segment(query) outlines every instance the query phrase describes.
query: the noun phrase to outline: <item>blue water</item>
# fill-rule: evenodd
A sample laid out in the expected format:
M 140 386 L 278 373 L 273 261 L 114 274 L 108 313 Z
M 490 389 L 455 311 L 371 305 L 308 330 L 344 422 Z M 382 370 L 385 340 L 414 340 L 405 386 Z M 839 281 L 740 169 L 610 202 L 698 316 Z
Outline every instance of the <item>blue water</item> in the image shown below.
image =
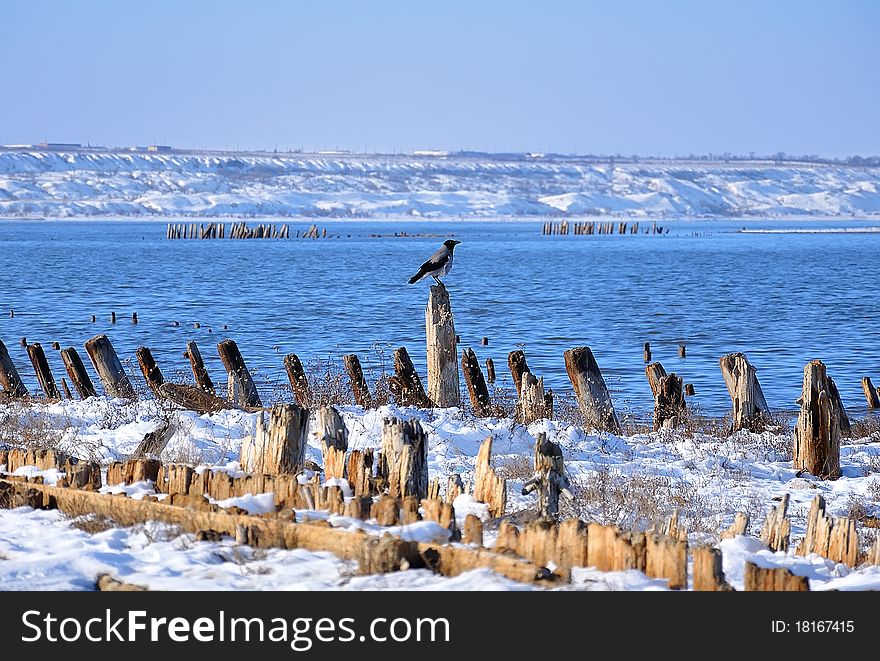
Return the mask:
M 667 221 L 668 235 L 542 237 L 540 222 L 435 222 L 319 221 L 335 238 L 331 240 L 165 240 L 165 221 L 9 221 L 0 223 L 0 248 L 6 268 L 0 271 L 0 335 L 31 390 L 37 384 L 19 337 L 43 344 L 58 382 L 65 371 L 50 342 L 81 349 L 85 339 L 107 332 L 122 357 L 133 357 L 136 346 L 148 344 L 166 376 L 189 367 L 182 355 L 186 340 L 196 340 L 216 382 L 223 373 L 213 345 L 227 336 L 234 339 L 265 390 L 271 381 L 285 382 L 281 356 L 294 351 L 305 361 L 357 351 L 368 367 L 376 362 L 375 344 L 390 351 L 405 344 L 424 378 L 424 310 L 429 280 L 410 286 L 406 281 L 444 238 L 370 238 L 370 234 L 427 233 L 459 238 L 454 269 L 446 279 L 463 347 L 473 347 L 481 360 L 491 356 L 509 384 L 505 358 L 510 350 L 524 348 L 531 369 L 556 390 L 569 387 L 561 353 L 578 345 L 590 345 L 620 408 L 643 412 L 652 406 L 642 358 L 643 342 L 650 341 L 654 358 L 695 386 L 695 402 L 711 414 L 722 414 L 730 405 L 717 363 L 721 354 L 743 350 L 755 366 L 770 407 L 792 410 L 799 394 L 804 363 L 817 357 L 825 361 L 849 409 L 864 407 L 859 378 L 870 374 L 880 386 L 880 289 L 877 276 L 880 234 L 744 234 L 738 228 L 855 227 L 872 225 L 856 221 Z M 685 360 L 676 355 L 679 342 L 688 346 Z M 305 229 L 310 221 L 292 222 L 293 230 Z M 117 324 L 110 324 L 110 311 L 118 313 Z M 135 310 L 141 323 L 130 324 Z

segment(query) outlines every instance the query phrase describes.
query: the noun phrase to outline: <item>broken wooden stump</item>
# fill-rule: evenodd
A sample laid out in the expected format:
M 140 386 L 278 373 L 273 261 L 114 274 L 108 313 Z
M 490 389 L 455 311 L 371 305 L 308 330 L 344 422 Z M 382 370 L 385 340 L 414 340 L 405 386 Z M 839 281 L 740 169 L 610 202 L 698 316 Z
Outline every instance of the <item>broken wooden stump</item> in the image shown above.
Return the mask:
M 654 534 L 647 534 L 645 538 L 646 575 L 653 578 L 667 578 L 669 590 L 687 589 L 687 541 L 666 535 Z
M 744 591 L 793 591 L 797 592 L 804 591 L 809 591 L 809 582 L 806 577 L 794 575 L 791 571 L 785 568 L 762 568 L 751 562 L 746 562 L 744 570 Z
M 492 518 L 501 518 L 505 513 L 507 497 L 507 481 L 497 476 L 491 465 L 491 457 L 493 437 L 489 436 L 482 442 L 475 461 L 474 491 L 473 496 L 476 501 L 488 504 L 489 513 Z M 447 501 L 452 501 L 447 493 Z M 460 477 L 458 482 L 460 486 Z
M 790 521 L 786 516 L 789 502 L 789 494 L 785 494 L 778 505 L 770 511 L 766 519 L 762 529 L 761 540 L 774 552 L 778 551 L 787 552 L 789 547 L 791 526 Z
M 414 496 L 406 496 L 401 503 L 401 523 L 405 525 L 411 524 L 420 521 L 422 518 L 420 512 L 420 500 Z
M 273 475 L 298 473 L 302 468 L 304 463 L 309 414 L 308 410 L 292 404 L 277 404 L 268 411 L 259 411 L 256 423 L 255 435 L 246 437 L 241 447 L 240 462 L 245 471 Z
M 366 381 L 363 372 L 359 359 L 356 354 L 348 354 L 343 356 L 343 363 L 349 377 L 354 398 L 356 404 L 366 409 L 372 408 L 372 397 Z
M 651 361 L 652 357 L 651 347 L 649 342 L 645 342 L 643 352 L 643 362 L 648 363 Z
M 516 350 L 508 353 L 508 365 L 514 385 L 516 389 L 518 399 L 521 395 L 522 377 L 524 373 L 530 372 L 523 350 Z
M 491 416 L 493 412 L 486 383 L 479 365 L 479 362 L 473 350 L 469 348 L 462 352 L 461 363 L 461 368 L 475 416 L 482 418 Z
M 375 492 L 373 477 L 373 450 L 369 448 L 365 450 L 354 450 L 349 453 L 347 464 L 347 478 L 351 486 L 355 496 L 372 496 Z
M 138 482 L 150 480 L 157 483 L 162 465 L 160 461 L 153 459 L 132 459 L 125 461 L 118 461 L 112 462 L 107 466 L 106 483 L 111 486 L 123 484 L 130 485 Z
M 495 367 L 494 362 L 491 358 L 486 358 L 485 362 L 486 370 L 486 377 L 487 383 L 491 385 L 495 383 L 496 379 Z
M 159 425 L 157 429 L 147 433 L 132 454 L 133 459 L 156 457 L 162 453 L 176 430 L 175 426 L 168 422 L 164 422 Z
M 405 347 L 400 347 L 394 351 L 394 363 L 395 375 L 389 378 L 389 384 L 398 406 L 415 406 L 421 408 L 431 408 L 432 404 L 425 391 L 420 378 Z
M 138 592 L 147 591 L 146 587 L 125 582 L 114 579 L 110 574 L 104 573 L 98 575 L 95 587 L 98 591 L 105 592 Z
M 822 496 L 816 495 L 811 504 L 807 519 L 807 527 L 805 536 L 795 551 L 796 555 L 805 556 L 813 553 L 837 562 L 843 563 L 852 568 L 858 566 L 859 554 L 859 541 L 855 520 L 849 517 L 830 517 L 825 512 L 826 503 Z
M 68 375 L 73 385 L 81 399 L 85 399 L 97 396 L 97 392 L 84 366 L 78 353 L 74 347 L 69 347 L 60 351 L 61 357 Z
M 261 407 L 262 403 L 250 373 L 234 340 L 228 339 L 218 343 L 217 347 L 219 355 L 228 375 L 228 399 L 241 406 L 256 407 Z
M 345 503 L 344 515 L 353 518 L 365 521 L 371 517 L 371 510 L 373 503 L 373 499 L 368 496 L 356 496 Z
M 573 386 L 580 409 L 585 419 L 586 426 L 617 434 L 621 433 L 621 428 L 614 409 L 611 397 L 597 363 L 589 347 L 584 346 L 568 350 L 564 353 L 566 369 Z
M 457 526 L 455 514 L 452 504 L 444 502 L 439 499 L 422 499 L 421 504 L 423 515 L 423 520 L 436 522 L 442 527 L 450 531 L 450 541 L 457 541 L 460 536 Z
M 318 412 L 316 423 L 316 431 L 322 451 L 324 475 L 325 480 L 345 478 L 345 462 L 348 445 L 348 434 L 342 417 L 333 406 L 322 406 Z
M 819 360 L 813 360 L 805 366 L 802 394 L 798 401 L 801 407 L 794 433 L 793 468 L 803 470 L 821 479 L 837 479 L 840 475 L 840 413 L 831 396 L 829 378 L 827 377 L 825 365 Z
M 136 349 L 136 357 L 142 373 L 147 384 L 156 397 L 160 397 L 159 388 L 164 382 L 164 378 L 149 348 L 145 346 L 141 346 Z
M 654 362 L 645 366 L 645 371 L 652 395 L 655 399 L 659 390 L 660 379 L 668 374 L 660 362 Z
M 540 516 L 555 519 L 559 513 L 559 498 L 561 494 L 569 499 L 573 499 L 568 479 L 565 475 L 563 456 L 561 449 L 558 444 L 548 440 L 545 433 L 539 433 L 536 438 L 534 463 L 535 475 L 523 484 L 522 495 L 538 491 L 538 509 Z
M 0 340 L 0 387 L 2 387 L 3 392 L 13 397 L 24 397 L 28 395 L 27 389 L 24 385 L 16 368 L 10 357 L 6 346 Z
M 197 385 L 206 392 L 212 395 L 216 394 L 214 385 L 206 368 L 199 349 L 195 341 L 190 340 L 186 344 L 186 356 L 189 360 L 192 372 Z
M 744 429 L 755 432 L 763 431 L 771 421 L 771 414 L 756 375 L 756 370 L 748 361 L 745 355 L 741 353 L 731 353 L 722 357 L 719 362 L 723 377 L 733 404 L 733 416 L 732 431 Z
M 453 474 L 448 476 L 445 496 L 444 500 L 449 503 L 453 503 L 457 497 L 465 492 L 465 487 L 459 474 Z M 506 499 L 506 491 L 505 493 L 505 501 Z
M 483 546 L 483 528 L 481 520 L 473 514 L 468 514 L 465 519 L 462 536 L 462 543 L 478 546 Z
M 630 569 L 637 569 L 643 572 L 646 566 L 645 547 L 645 533 L 623 533 L 615 525 L 605 525 L 597 523 L 587 523 L 587 566 L 594 567 L 602 571 L 624 571 Z
M 723 540 L 732 538 L 739 535 L 747 535 L 748 528 L 750 521 L 748 514 L 741 512 L 737 512 L 735 515 L 734 522 L 720 534 L 720 539 Z
M 726 581 L 722 567 L 722 554 L 720 549 L 708 546 L 703 546 L 693 549 L 693 576 L 692 587 L 694 591 L 726 592 L 733 591 L 733 587 Z
M 443 408 L 460 406 L 460 396 L 456 340 L 453 316 L 448 292 L 443 284 L 430 286 L 429 300 L 426 309 L 426 340 L 427 344 L 428 396 L 435 406 Z
M 841 434 L 849 436 L 852 431 L 850 422 L 841 398 L 837 387 L 833 379 L 829 375 L 827 378 L 829 390 L 829 395 L 831 399 L 833 409 L 836 411 Z
M 383 494 L 378 500 L 374 502 L 371 508 L 370 518 L 374 518 L 379 526 L 396 526 L 400 521 L 400 503 L 397 498 Z
M 47 399 L 54 400 L 60 400 L 61 396 L 56 384 L 44 352 L 40 343 L 33 343 L 27 346 L 27 352 L 35 371 L 38 382 Z
M 861 379 L 861 383 L 866 400 L 868 408 L 880 408 L 880 397 L 871 380 L 867 375 Z
M 686 404 L 682 390 L 683 380 L 673 373 L 659 378 L 657 393 L 655 395 L 655 402 L 653 420 L 654 432 L 663 429 L 673 429 L 681 423 L 686 411 Z
M 224 410 L 236 408 L 233 403 L 225 399 L 213 395 L 194 385 L 165 382 L 159 388 L 159 394 L 161 398 L 168 400 L 184 408 L 201 414 L 218 412 Z
M 117 355 L 107 335 L 101 334 L 92 338 L 85 343 L 85 349 L 109 397 L 137 400 L 137 395 L 129 380 Z
M 539 379 L 529 372 L 524 372 L 522 378 L 522 383 L 519 389 L 519 397 L 516 408 L 515 419 L 525 425 L 529 424 L 535 421 L 549 417 L 546 410 L 547 401 L 545 395 L 543 386 L 544 382 L 543 377 Z
M 383 420 L 382 439 L 382 450 L 379 462 L 379 476 L 386 482 L 389 496 L 401 499 L 411 495 L 421 499 L 427 497 L 428 485 L 427 436 L 418 420 L 414 419 L 405 421 L 392 417 Z

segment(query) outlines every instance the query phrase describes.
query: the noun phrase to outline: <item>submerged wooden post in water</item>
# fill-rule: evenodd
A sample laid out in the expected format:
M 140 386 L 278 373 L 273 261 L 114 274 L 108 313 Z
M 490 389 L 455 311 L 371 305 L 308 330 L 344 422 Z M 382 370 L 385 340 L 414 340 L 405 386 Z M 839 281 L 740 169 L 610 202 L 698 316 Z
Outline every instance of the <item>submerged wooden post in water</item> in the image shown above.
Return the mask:
M 525 373 L 530 372 L 523 350 L 516 350 L 508 354 L 508 365 L 517 393 L 518 398 L 521 394 L 522 376 Z
M 312 395 L 310 386 L 299 357 L 296 354 L 292 353 L 286 355 L 283 360 L 286 372 L 293 392 L 300 406 L 308 408 L 312 405 Z
M 218 343 L 217 348 L 222 362 L 228 374 L 229 393 L 229 399 L 240 406 L 261 407 L 262 403 L 254 383 L 236 343 L 231 338 Z
M 645 341 L 644 346 L 643 356 L 644 362 L 649 363 L 651 360 L 652 356 L 650 343 Z
M 558 444 L 548 440 L 544 432 L 538 434 L 536 439 L 534 464 L 535 472 L 534 476 L 523 484 L 522 495 L 526 495 L 537 490 L 539 500 L 538 509 L 541 516 L 554 518 L 558 517 L 560 493 L 570 499 L 574 498 L 569 489 L 569 482 L 565 474 L 563 457 L 562 452 Z
M 81 399 L 85 399 L 97 396 L 97 392 L 75 348 L 69 347 L 60 351 L 61 357 L 68 375 L 73 385 Z
M 141 370 L 146 382 L 156 397 L 160 397 L 159 389 L 164 382 L 164 378 L 149 348 L 145 346 L 141 346 L 136 349 L 136 356 Z
M 486 384 L 476 356 L 472 349 L 468 348 L 462 352 L 461 365 L 462 372 L 474 412 L 477 417 L 489 417 L 492 413 L 492 408 Z
M 495 384 L 496 376 L 494 362 L 492 358 L 486 358 L 485 364 L 486 366 L 486 379 L 488 384 Z
M 762 431 L 770 421 L 770 411 L 757 378 L 755 369 L 748 361 L 745 355 L 737 352 L 725 355 L 719 361 L 724 380 L 733 403 L 733 431 L 744 429 L 756 432 Z
M 372 408 L 372 397 L 366 381 L 363 372 L 358 356 L 355 354 L 348 354 L 343 356 L 343 364 L 349 376 L 354 397 L 356 404 L 366 409 Z
M 804 470 L 821 479 L 837 479 L 840 475 L 840 413 L 830 391 L 830 379 L 827 375 L 825 366 L 820 360 L 813 360 L 805 366 L 802 394 L 798 401 L 801 407 L 794 433 L 793 468 L 800 470 Z
M 422 499 L 427 497 L 428 485 L 427 436 L 417 418 L 405 422 L 394 417 L 383 419 L 382 440 L 382 452 L 379 463 L 379 476 L 384 479 L 388 487 L 388 494 L 394 498 L 402 498 L 413 496 Z
M 39 383 L 44 393 L 47 398 L 56 400 L 62 398 L 56 384 L 44 352 L 40 343 L 34 343 L 27 346 L 27 352 L 35 371 Z
M 613 406 L 611 397 L 596 361 L 589 347 L 579 347 L 566 351 L 564 355 L 567 373 L 573 385 L 576 397 L 587 426 L 618 434 L 622 431 Z
M 416 406 L 422 408 L 431 408 L 431 402 L 426 394 L 419 376 L 414 366 L 405 347 L 400 347 L 394 351 L 394 361 L 395 375 L 390 377 L 389 384 L 396 401 L 401 406 Z
M 137 399 L 137 395 L 129 380 L 117 355 L 108 337 L 103 334 L 92 338 L 85 343 L 85 349 L 109 397 L 116 397 L 128 399 Z
M 861 379 L 861 383 L 866 400 L 869 408 L 880 408 L 880 397 L 878 397 L 878 393 L 869 377 L 866 376 Z
M 295 474 L 302 470 L 305 456 L 309 411 L 293 404 L 277 404 L 270 410 L 260 411 L 257 418 L 255 435 L 247 437 L 242 444 L 240 459 L 241 464 L 245 471 L 272 475 L 285 474 Z
M 434 405 L 441 408 L 460 406 L 460 393 L 455 328 L 448 291 L 443 284 L 430 286 L 429 300 L 426 310 L 426 329 L 428 380 L 428 396 Z
M 5 393 L 13 397 L 22 397 L 27 396 L 28 392 L 21 379 L 4 343 L 0 340 L 0 385 Z
M 322 449 L 323 465 L 325 479 L 345 478 L 345 457 L 348 446 L 347 442 L 348 434 L 342 417 L 333 406 L 323 406 L 318 410 L 316 432 Z
M 190 362 L 191 368 L 196 382 L 201 389 L 212 395 L 216 394 L 215 388 L 205 366 L 199 349 L 195 341 L 188 341 L 186 344 L 186 355 Z

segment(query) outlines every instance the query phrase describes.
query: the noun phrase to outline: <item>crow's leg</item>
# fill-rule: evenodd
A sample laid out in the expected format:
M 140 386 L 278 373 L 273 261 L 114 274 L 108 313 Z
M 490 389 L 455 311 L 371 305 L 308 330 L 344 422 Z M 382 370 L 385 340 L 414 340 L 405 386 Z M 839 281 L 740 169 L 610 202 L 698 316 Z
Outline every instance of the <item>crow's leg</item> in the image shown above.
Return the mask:
M 438 284 L 438 285 L 442 285 L 443 284 L 438 277 L 439 276 L 433 275 L 432 276 Z

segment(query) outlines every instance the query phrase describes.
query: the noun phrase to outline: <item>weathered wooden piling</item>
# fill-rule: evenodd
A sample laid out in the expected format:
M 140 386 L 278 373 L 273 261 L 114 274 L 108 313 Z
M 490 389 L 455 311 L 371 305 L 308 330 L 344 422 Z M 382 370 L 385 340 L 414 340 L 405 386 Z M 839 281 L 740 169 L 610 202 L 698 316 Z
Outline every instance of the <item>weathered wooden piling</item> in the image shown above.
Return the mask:
M 840 475 L 840 412 L 831 395 L 829 379 L 827 375 L 825 366 L 820 360 L 813 360 L 805 366 L 802 394 L 798 401 L 801 407 L 794 433 L 793 468 L 800 470 L 804 470 L 821 479 L 837 479 Z
M 656 398 L 660 385 L 660 380 L 667 375 L 666 370 L 660 362 L 654 362 L 645 366 L 645 372 L 652 394 L 652 396 Z
M 814 553 L 831 560 L 845 564 L 852 569 L 859 565 L 859 539 L 855 520 L 850 517 L 832 517 L 827 515 L 825 511 L 826 505 L 824 498 L 820 495 L 816 495 L 813 500 L 807 518 L 806 534 L 795 551 L 797 555 L 804 556 Z
M 725 578 L 722 567 L 722 554 L 720 549 L 708 546 L 693 548 L 693 578 L 692 587 L 694 591 L 704 591 L 721 592 L 734 591 Z
M 546 408 L 547 402 L 544 390 L 544 378 L 537 378 L 530 372 L 523 373 L 520 394 L 517 404 L 515 418 L 523 424 L 527 425 L 537 420 L 549 417 Z
M 490 435 L 482 442 L 475 461 L 474 489 L 473 496 L 476 501 L 488 504 L 489 514 L 494 518 L 501 518 L 505 513 L 507 497 L 507 480 L 498 477 L 491 465 L 491 456 L 493 439 Z M 451 494 L 447 493 L 447 500 L 451 502 Z
M 771 415 L 762 390 L 756 375 L 756 370 L 749 362 L 743 353 L 731 353 L 722 357 L 719 362 L 723 377 L 733 404 L 733 419 L 732 428 L 734 432 L 743 429 L 756 432 L 762 431 L 771 421 Z
M 678 356 L 681 358 L 686 358 L 686 345 L 682 343 L 678 345 Z
M 686 384 L 685 385 L 685 394 L 690 397 L 694 396 L 695 395 L 695 391 L 694 387 L 692 383 L 688 383 Z
M 486 358 L 485 362 L 486 370 L 486 379 L 488 384 L 494 384 L 496 380 L 495 366 L 492 358 Z
M 614 409 L 611 397 L 597 363 L 589 347 L 579 347 L 566 351 L 564 355 L 566 368 L 569 378 L 573 385 L 576 397 L 587 426 L 617 434 L 621 433 L 621 428 Z
M 4 343 L 0 340 L 0 386 L 2 386 L 3 392 L 12 397 L 22 397 L 27 396 L 28 392 L 26 387 L 25 387 Z
M 458 366 L 454 322 L 448 291 L 443 284 L 430 286 L 429 300 L 426 310 L 427 363 L 428 371 L 428 396 L 435 406 L 442 408 L 460 406 L 460 395 Z
M 137 326 L 138 322 L 138 314 L 137 312 L 133 312 L 131 318 L 132 324 Z
M 871 380 L 870 377 L 866 376 L 861 379 L 861 383 L 866 400 L 868 408 L 880 408 L 880 397 Z
M 190 340 L 186 344 L 186 357 L 188 358 L 194 378 L 198 386 L 207 393 L 214 395 L 216 394 L 214 385 L 206 368 L 199 349 L 195 341 Z
M 388 494 L 394 498 L 403 498 L 410 496 L 422 499 L 427 497 L 428 485 L 427 436 L 418 420 L 414 419 L 406 421 L 391 417 L 383 420 L 382 439 L 382 452 L 379 462 L 379 476 L 384 479 L 388 487 Z
M 530 372 L 523 350 L 516 350 L 508 353 L 508 366 L 511 373 L 512 379 L 517 392 L 517 397 L 521 396 L 522 376 L 525 373 Z
M 687 408 L 682 389 L 682 379 L 673 373 L 660 378 L 655 396 L 655 402 L 653 420 L 654 432 L 663 429 L 673 429 L 679 425 Z
M 559 512 L 559 501 L 560 495 L 564 495 L 569 499 L 573 499 L 569 482 L 565 474 L 563 457 L 561 449 L 558 444 L 548 440 L 545 433 L 538 433 L 536 438 L 534 463 L 535 475 L 523 484 L 522 495 L 538 491 L 538 510 L 541 517 L 557 518 Z
M 372 408 L 372 396 L 365 378 L 363 372 L 358 356 L 355 354 L 348 354 L 343 356 L 343 364 L 349 376 L 352 390 L 356 404 L 366 409 Z
M 650 342 L 644 342 L 643 358 L 645 363 L 651 362 L 652 356 Z
M 39 384 L 45 395 L 48 399 L 55 400 L 62 399 L 56 384 L 44 352 L 40 343 L 32 343 L 27 348 L 27 352 L 33 366 Z
M 327 480 L 336 478 L 340 479 L 345 478 L 346 458 L 346 452 L 348 448 L 348 433 L 342 417 L 333 406 L 322 406 L 318 411 L 316 423 L 316 431 L 322 451 L 324 475 Z
M 472 514 L 467 514 L 464 523 L 462 537 L 462 543 L 480 547 L 483 545 L 483 528 L 482 523 L 478 517 Z
M 286 354 L 283 360 L 286 373 L 293 392 L 300 406 L 308 408 L 312 406 L 312 392 L 302 364 L 298 356 L 294 353 Z
M 70 389 L 65 378 L 62 376 L 61 382 L 63 394 L 65 399 L 71 400 L 73 399 L 71 390 Z
M 302 470 L 305 457 L 309 411 L 293 404 L 278 404 L 267 410 L 260 411 L 257 417 L 255 434 L 245 438 L 241 448 L 240 462 L 244 470 L 251 472 L 272 475 L 295 474 Z
M 470 347 L 462 352 L 461 368 L 469 396 L 475 415 L 482 418 L 491 416 L 493 408 L 490 400 L 487 386 L 474 351 Z
M 787 552 L 789 548 L 791 525 L 790 520 L 786 517 L 790 495 L 785 493 L 778 505 L 771 510 L 766 519 L 762 528 L 761 539 L 772 551 L 776 552 L 780 551 Z
M 850 435 L 852 431 L 850 422 L 837 387 L 833 379 L 830 375 L 827 378 L 829 393 L 834 409 L 837 413 L 840 430 L 842 435 Z
M 391 376 L 389 380 L 390 387 L 397 403 L 401 406 L 414 406 L 422 408 L 431 408 L 431 402 L 425 391 L 420 378 L 405 347 L 400 347 L 394 351 L 394 363 L 395 375 Z
M 761 568 L 751 562 L 746 562 L 744 569 L 744 591 L 771 591 L 775 592 L 796 591 L 809 591 L 809 582 L 807 577 L 794 575 L 791 571 L 783 567 L 771 568 Z
M 354 493 L 357 496 L 371 496 L 375 491 L 374 487 L 373 472 L 374 460 L 372 448 L 364 450 L 353 450 L 349 453 L 347 461 L 347 477 Z
M 137 395 L 129 380 L 117 355 L 107 335 L 101 334 L 92 338 L 85 343 L 85 349 L 109 397 L 116 397 L 128 399 L 137 399 Z
M 90 377 L 86 371 L 84 366 L 78 353 L 74 347 L 69 347 L 62 350 L 60 354 L 67 373 L 73 385 L 81 399 L 85 399 L 97 396 L 97 392 Z
M 256 407 L 261 407 L 262 403 L 250 373 L 238 348 L 236 343 L 229 338 L 218 343 L 217 347 L 220 358 L 228 374 L 228 399 L 241 406 Z
M 136 349 L 136 357 L 142 373 L 147 384 L 156 397 L 160 397 L 159 388 L 165 381 L 161 371 L 154 358 L 149 348 L 145 346 L 141 346 Z

